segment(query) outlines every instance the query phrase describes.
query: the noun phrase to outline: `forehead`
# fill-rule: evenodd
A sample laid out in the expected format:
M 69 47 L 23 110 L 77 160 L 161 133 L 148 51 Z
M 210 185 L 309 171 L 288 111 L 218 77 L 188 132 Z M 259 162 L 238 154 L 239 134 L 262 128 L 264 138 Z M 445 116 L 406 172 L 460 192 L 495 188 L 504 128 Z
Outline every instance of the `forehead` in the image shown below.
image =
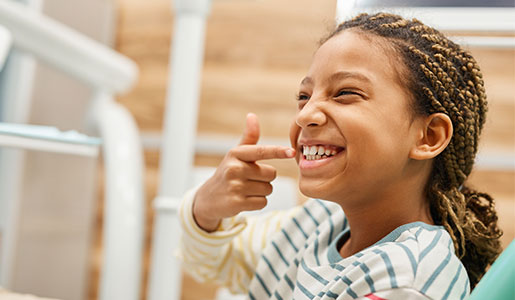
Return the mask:
M 372 83 L 377 82 L 391 81 L 392 84 L 398 85 L 398 69 L 394 69 L 401 64 L 394 63 L 399 60 L 392 46 L 387 44 L 387 40 L 383 38 L 347 30 L 336 35 L 321 45 L 315 54 L 308 74 L 308 78 L 324 80 L 324 77 L 340 72 L 353 72 L 361 74 L 367 77 Z

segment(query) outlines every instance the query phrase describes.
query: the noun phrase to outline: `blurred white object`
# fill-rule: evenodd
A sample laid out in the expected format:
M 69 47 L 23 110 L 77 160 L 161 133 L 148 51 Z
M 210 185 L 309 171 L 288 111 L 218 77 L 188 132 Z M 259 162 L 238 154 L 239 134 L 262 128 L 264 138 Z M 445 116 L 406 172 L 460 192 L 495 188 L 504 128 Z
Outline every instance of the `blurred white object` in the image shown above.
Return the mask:
M 177 208 L 179 200 L 186 191 L 192 174 L 199 96 L 201 71 L 203 63 L 206 20 L 211 4 L 211 0 L 174 0 L 175 18 L 173 42 L 170 52 L 170 61 L 168 86 L 164 125 L 164 142 L 161 153 L 160 170 L 160 184 L 155 204 L 156 212 L 155 216 L 152 251 L 152 258 L 149 281 L 148 299 L 152 300 L 173 299 L 179 299 L 180 295 L 181 279 L 180 266 L 173 254 L 179 242 L 180 230 L 177 214 Z
M 33 55 L 37 58 L 88 84 L 94 92 L 91 119 L 92 125 L 101 135 L 106 174 L 105 205 L 104 263 L 102 267 L 100 283 L 100 299 L 106 300 L 117 299 L 131 300 L 139 298 L 141 282 L 141 265 L 143 242 L 144 211 L 143 188 L 143 155 L 137 127 L 130 113 L 122 106 L 114 101 L 113 94 L 127 91 L 134 83 L 138 73 L 135 63 L 105 46 L 35 11 L 30 10 L 25 6 L 9 0 L 1 0 L 0 5 L 0 26 L 7 28 L 13 37 L 13 47 Z M 0 229 L 9 231 L 5 236 L 11 238 L 2 240 L 2 259 L 0 263 L 0 284 L 9 287 L 10 255 L 14 255 L 9 243 L 16 229 L 10 226 L 17 213 L 15 204 L 11 204 L 8 212 L 4 213 L 10 220 L 1 222 L 7 225 Z M 57 142 L 41 130 L 37 134 L 33 130 L 33 136 L 23 135 L 24 139 L 32 138 L 34 144 L 38 141 Z M 58 146 L 72 147 L 76 142 L 75 138 L 61 136 Z
M 407 18 L 416 18 L 430 26 L 449 33 L 451 38 L 461 44 L 472 47 L 495 48 L 515 48 L 515 37 L 511 36 L 487 36 L 459 35 L 453 36 L 453 32 L 468 32 L 489 34 L 494 32 L 507 34 L 511 34 L 515 33 L 515 7 L 443 7 L 429 6 L 432 1 L 427 1 L 427 6 L 387 6 L 387 3 L 378 1 L 337 0 L 337 22 L 339 23 L 349 19 L 360 13 L 367 13 L 388 12 L 395 13 Z
M 128 110 L 116 102 L 111 94 L 97 91 L 92 100 L 92 122 L 97 126 L 103 141 L 104 158 L 106 178 L 105 185 L 105 200 L 103 248 L 103 261 L 100 284 L 99 299 L 104 300 L 118 299 L 131 300 L 139 299 L 141 284 L 141 271 L 143 244 L 145 209 L 143 179 L 144 168 L 143 153 L 137 126 Z
M 11 45 L 12 41 L 12 37 L 9 31 L 4 26 L 0 26 L 0 71 L 2 70 L 8 55 Z
M 101 143 L 100 139 L 87 136 L 74 131 L 69 131 L 63 132 L 54 127 L 22 124 L 13 124 L 0 122 L 0 146 L 32 150 L 44 151 L 96 157 L 98 154 L 98 149 Z
M 22 187 L 23 170 L 26 165 L 26 156 L 24 151 L 1 151 L 0 156 L 0 229 L 2 233 L 2 247 L 0 255 L 0 284 L 6 287 L 11 287 L 13 280 L 15 268 L 15 258 L 19 252 L 16 248 L 18 242 L 20 202 Z M 1 71 L 0 92 L 1 109 L 0 117 L 3 121 L 16 122 L 27 122 L 29 114 L 29 108 L 31 100 L 35 67 L 34 59 L 17 51 L 12 46 L 12 36 L 9 31 L 11 47 L 4 66 Z M 28 0 L 26 9 L 41 10 L 41 1 L 34 0 Z M 0 26 L 4 27 L 0 19 Z
M 14 46 L 28 52 L 71 75 L 88 83 L 93 87 L 113 93 L 126 92 L 133 84 L 138 75 L 137 67 L 134 62 L 109 48 L 47 17 L 36 11 L 28 10 L 21 4 L 8 0 L 2 0 L 0 4 L 0 24 L 6 27 L 12 34 Z

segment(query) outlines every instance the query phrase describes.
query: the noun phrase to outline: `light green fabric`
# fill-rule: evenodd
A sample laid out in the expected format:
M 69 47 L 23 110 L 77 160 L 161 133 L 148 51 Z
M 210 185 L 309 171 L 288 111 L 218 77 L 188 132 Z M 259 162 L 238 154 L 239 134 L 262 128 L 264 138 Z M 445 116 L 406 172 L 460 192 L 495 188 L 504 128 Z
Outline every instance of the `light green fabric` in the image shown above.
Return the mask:
M 480 281 L 469 297 L 469 300 L 502 300 L 515 299 L 515 239 L 510 244 L 497 259 L 488 271 Z

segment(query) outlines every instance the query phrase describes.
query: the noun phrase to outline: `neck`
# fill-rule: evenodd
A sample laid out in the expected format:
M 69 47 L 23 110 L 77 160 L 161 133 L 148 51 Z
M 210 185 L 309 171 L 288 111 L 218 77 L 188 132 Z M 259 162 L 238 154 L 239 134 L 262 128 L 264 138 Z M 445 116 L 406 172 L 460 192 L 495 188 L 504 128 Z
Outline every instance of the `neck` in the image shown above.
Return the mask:
M 351 235 L 340 250 L 341 257 L 348 257 L 372 245 L 400 226 L 406 224 L 419 221 L 429 224 L 433 224 L 429 209 L 429 205 L 422 190 L 416 191 L 404 188 L 405 189 L 391 189 L 396 192 L 387 192 L 380 195 L 373 196 L 374 199 L 367 201 L 360 201 L 366 205 L 350 205 L 343 207 L 351 229 Z

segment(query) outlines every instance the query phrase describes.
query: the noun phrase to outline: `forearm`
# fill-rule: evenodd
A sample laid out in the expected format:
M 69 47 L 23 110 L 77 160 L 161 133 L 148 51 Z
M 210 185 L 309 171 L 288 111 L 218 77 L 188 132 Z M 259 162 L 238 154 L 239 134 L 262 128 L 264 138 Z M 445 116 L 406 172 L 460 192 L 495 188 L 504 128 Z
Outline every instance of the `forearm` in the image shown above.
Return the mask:
M 192 211 L 193 199 L 196 189 L 186 194 L 181 204 L 179 217 L 183 231 L 181 239 L 180 253 L 183 263 L 184 269 L 199 281 L 215 281 L 223 285 L 227 285 L 235 292 L 245 292 L 244 288 L 252 275 L 252 267 L 245 262 L 240 251 L 234 244 L 235 237 L 239 235 L 247 226 L 245 217 L 236 217 L 224 219 L 216 231 L 209 233 L 201 229 L 196 223 L 193 217 Z
M 284 221 L 290 218 L 298 208 L 293 208 L 287 211 L 275 211 L 260 215 L 249 217 L 239 216 L 223 219 L 216 230 L 209 233 L 201 229 L 196 223 L 193 217 L 192 208 L 195 190 L 188 193 L 183 200 L 180 210 L 180 217 L 183 233 L 181 240 L 181 255 L 185 269 L 199 281 L 214 281 L 230 288 L 235 293 L 245 293 L 252 277 L 262 251 L 274 233 L 278 231 Z

